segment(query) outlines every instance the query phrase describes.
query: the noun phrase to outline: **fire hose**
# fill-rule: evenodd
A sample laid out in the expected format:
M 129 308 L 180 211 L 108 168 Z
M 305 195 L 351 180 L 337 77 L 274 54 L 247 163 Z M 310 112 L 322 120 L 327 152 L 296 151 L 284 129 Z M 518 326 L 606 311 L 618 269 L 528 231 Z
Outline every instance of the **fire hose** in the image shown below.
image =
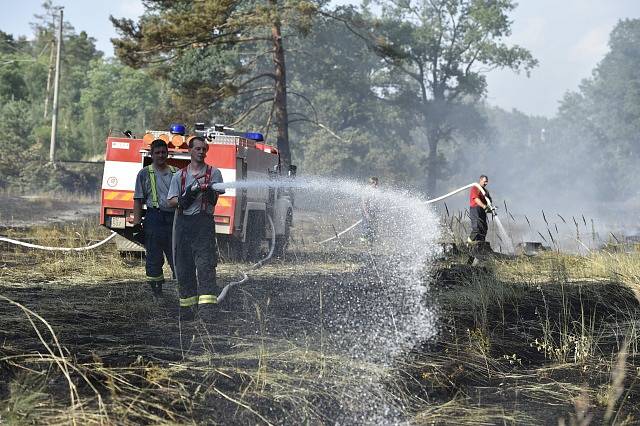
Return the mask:
M 458 193 L 474 186 L 480 190 L 483 195 L 486 195 L 486 192 L 482 186 L 477 182 L 473 182 L 473 183 L 466 185 L 448 193 L 436 198 L 428 200 L 424 203 L 428 204 L 432 204 L 450 197 Z M 358 225 L 363 222 L 362 218 L 347 228 L 331 237 L 321 241 L 317 244 L 323 244 L 336 239 L 355 228 Z M 495 208 L 492 204 L 490 200 L 486 198 L 487 204 L 495 215 Z
M 113 233 L 106 238 L 94 244 L 84 247 L 59 247 L 45 246 L 28 243 L 4 237 L 0 237 L 0 241 L 29 248 L 50 251 L 78 252 L 96 249 L 109 241 L 115 237 L 117 233 L 112 231 Z
M 273 221 L 270 215 L 267 215 L 270 224 L 271 230 L 271 247 L 269 252 L 267 256 L 259 261 L 253 264 L 245 271 L 241 271 L 241 275 L 244 276 L 239 281 L 231 282 L 224 287 L 219 295 L 217 299 L 219 303 L 225 298 L 228 292 L 233 286 L 241 284 L 248 280 L 248 272 L 253 271 L 262 267 L 264 263 L 270 259 L 273 255 L 275 247 L 275 241 L 276 237 L 275 228 Z
M 239 271 L 242 277 L 240 280 L 231 282 L 224 287 L 216 300 L 220 302 L 225 298 L 231 288 L 235 286 L 243 283 L 248 280 L 248 272 L 258 269 L 263 266 L 264 263 L 270 259 L 273 255 L 275 247 L 275 238 L 276 236 L 274 223 L 270 215 L 267 215 L 272 232 L 271 247 L 267 256 L 259 261 L 253 264 L 247 269 L 243 271 Z M 176 208 L 172 230 L 172 238 L 173 248 L 172 253 L 175 278 L 177 278 L 177 265 L 175 261 L 176 246 L 176 226 L 178 211 Z
M 43 250 L 52 251 L 77 252 L 91 250 L 95 249 L 103 245 L 115 237 L 117 233 L 112 231 L 111 235 L 101 241 L 86 247 L 55 247 L 38 245 L 24 242 L 4 237 L 0 237 L 0 241 L 9 243 L 25 247 Z M 248 272 L 258 269 L 267 261 L 272 257 L 275 247 L 275 227 L 271 216 L 267 215 L 272 232 L 272 238 L 270 251 L 266 257 L 253 264 L 246 270 L 241 272 L 242 277 L 240 280 L 231 282 L 225 286 L 218 297 L 219 302 L 225 298 L 231 288 L 248 280 Z M 486 196 L 484 188 L 476 182 L 474 182 L 436 198 L 426 201 L 426 204 L 431 204 L 447 198 L 467 189 L 473 186 L 477 187 Z M 336 239 L 358 226 L 364 220 L 360 219 L 349 227 L 331 237 L 319 242 L 318 244 L 323 244 Z M 174 215 L 174 220 L 172 232 L 172 238 L 174 246 L 173 254 L 174 274 L 176 269 L 175 256 L 175 225 L 176 221 Z M 495 212 L 495 208 L 492 206 L 491 201 L 487 198 L 487 203 L 491 210 Z M 178 214 L 176 209 L 176 215 Z

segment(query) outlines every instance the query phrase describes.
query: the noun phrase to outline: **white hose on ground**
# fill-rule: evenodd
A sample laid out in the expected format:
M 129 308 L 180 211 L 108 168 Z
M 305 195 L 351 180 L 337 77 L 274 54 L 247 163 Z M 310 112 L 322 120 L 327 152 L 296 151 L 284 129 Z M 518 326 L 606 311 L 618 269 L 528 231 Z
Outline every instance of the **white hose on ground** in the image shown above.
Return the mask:
M 318 244 L 323 244 L 330 241 L 338 238 L 349 231 L 354 228 L 362 222 L 363 222 L 363 219 L 360 219 L 349 227 L 338 233 L 332 237 L 331 237 L 319 242 Z
M 24 242 L 4 237 L 0 237 L 0 241 L 24 247 L 48 251 L 78 252 L 96 249 L 109 241 L 115 237 L 117 233 L 112 231 L 112 234 L 106 238 L 96 243 L 89 246 L 83 247 L 55 247 L 38 245 Z
M 486 195 L 486 192 L 482 186 L 477 182 L 473 182 L 473 183 L 466 185 L 439 197 L 426 201 L 426 204 L 431 204 L 445 199 L 452 196 L 473 186 L 477 187 L 482 193 L 484 195 Z M 336 239 L 347 232 L 354 228 L 364 220 L 361 219 L 356 222 L 347 228 L 333 236 L 322 241 L 318 242 L 318 244 L 323 244 Z M 492 207 L 491 201 L 487 198 L 487 203 L 489 207 Z
M 221 302 L 226 296 L 231 288 L 235 286 L 243 283 L 248 280 L 248 272 L 258 269 L 263 266 L 264 263 L 270 259 L 273 255 L 275 247 L 276 236 L 275 227 L 272 219 L 270 215 L 267 215 L 270 224 L 272 236 L 271 241 L 271 247 L 269 252 L 267 256 L 259 261 L 250 266 L 246 271 L 241 271 L 242 277 L 243 278 L 238 281 L 231 282 L 225 286 L 217 298 L 218 302 Z

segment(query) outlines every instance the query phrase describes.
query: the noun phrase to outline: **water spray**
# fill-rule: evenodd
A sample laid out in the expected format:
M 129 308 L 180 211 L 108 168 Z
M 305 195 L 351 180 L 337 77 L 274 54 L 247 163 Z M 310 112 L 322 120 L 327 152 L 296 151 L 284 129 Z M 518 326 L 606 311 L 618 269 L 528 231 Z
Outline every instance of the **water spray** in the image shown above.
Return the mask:
M 50 251 L 63 251 L 70 252 L 74 251 L 78 252 L 96 249 L 114 238 L 117 234 L 113 230 L 110 236 L 101 241 L 89 246 L 76 248 L 44 246 L 28 243 L 4 237 L 0 237 L 0 241 L 35 249 Z M 241 281 L 228 284 L 223 290 L 219 299 L 220 300 L 226 296 L 228 289 L 235 285 L 245 282 L 248 278 L 246 272 L 254 270 L 262 266 L 268 260 L 272 257 L 275 244 L 272 240 L 271 249 L 268 256 L 253 265 L 246 271 L 240 272 L 245 276 Z M 475 186 L 486 196 L 486 192 L 479 183 L 474 182 L 436 198 L 425 201 L 426 204 L 432 204 L 450 197 L 460 192 Z M 360 219 L 342 231 L 331 237 L 321 241 L 317 244 L 324 244 L 336 239 L 357 227 L 364 220 Z M 495 218 L 502 233 L 507 234 L 497 216 L 497 209 L 487 197 L 487 203 L 491 210 Z M 177 278 L 175 258 L 175 215 L 172 233 L 172 237 L 174 248 L 172 255 L 174 268 L 174 279 Z M 213 184 L 213 189 L 241 186 L 237 185 Z M 268 217 L 272 231 L 272 239 L 275 238 L 275 229 L 271 217 Z M 289 186 L 295 186 L 288 183 L 286 184 Z
M 425 204 L 432 204 L 448 198 L 460 192 L 468 189 L 474 186 L 480 190 L 482 194 L 486 196 L 486 192 L 482 186 L 478 182 L 474 182 L 454 190 L 448 193 L 436 198 L 425 201 Z M 317 244 L 323 244 L 336 239 L 353 229 L 363 221 L 362 218 L 342 231 L 331 237 L 321 241 Z M 497 216 L 497 209 L 491 202 L 489 198 L 486 198 L 487 204 L 495 218 L 501 233 L 509 237 Z

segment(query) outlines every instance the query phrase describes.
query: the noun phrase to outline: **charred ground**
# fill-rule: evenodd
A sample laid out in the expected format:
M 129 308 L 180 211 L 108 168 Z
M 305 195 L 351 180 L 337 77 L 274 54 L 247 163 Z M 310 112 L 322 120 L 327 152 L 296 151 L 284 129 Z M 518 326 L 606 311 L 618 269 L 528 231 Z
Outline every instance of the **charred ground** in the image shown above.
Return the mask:
M 531 258 L 487 259 L 481 267 L 467 267 L 463 257 L 445 257 L 423 276 L 439 316 L 439 334 L 397 358 L 391 366 L 359 359 L 346 349 L 338 325 L 359 311 L 348 303 L 353 292 L 375 299 L 384 294 L 384 284 L 370 277 L 371 260 L 356 243 L 341 248 L 340 256 L 328 258 L 297 238 L 288 257 L 273 262 L 252 275 L 248 285 L 235 289 L 213 324 L 177 322 L 177 299 L 174 284 L 167 285 L 164 298 L 154 302 L 141 279 L 145 275 L 139 260 L 122 258 L 112 247 L 84 254 L 49 254 L 3 246 L 0 262 L 0 292 L 3 307 L 0 321 L 0 419 L 8 423 L 65 424 L 69 422 L 123 424 L 189 423 L 210 424 L 372 423 L 406 421 L 418 424 L 531 424 L 584 421 L 589 418 L 595 423 L 633 424 L 638 418 L 638 325 L 640 310 L 636 296 L 640 267 L 638 253 L 600 253 L 582 258 L 550 252 Z M 106 236 L 91 219 L 64 226 L 11 228 L 11 235 L 52 245 L 72 236 L 88 241 Z M 240 264 L 222 264 L 218 270 L 221 283 L 236 278 Z

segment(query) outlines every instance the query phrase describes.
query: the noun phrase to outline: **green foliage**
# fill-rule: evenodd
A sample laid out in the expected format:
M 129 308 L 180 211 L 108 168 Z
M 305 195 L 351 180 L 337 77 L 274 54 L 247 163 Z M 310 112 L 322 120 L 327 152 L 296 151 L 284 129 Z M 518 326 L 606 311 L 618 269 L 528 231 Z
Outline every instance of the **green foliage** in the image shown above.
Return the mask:
M 309 173 L 364 177 L 370 175 L 382 175 L 385 181 L 401 179 L 406 183 L 414 183 L 420 167 L 410 146 L 414 124 L 403 115 L 400 110 L 380 97 L 375 84 L 376 75 L 380 67 L 379 60 L 371 54 L 361 39 L 338 20 L 322 15 L 315 19 L 307 37 L 296 39 L 290 49 L 297 53 L 289 56 L 289 105 L 293 112 L 289 115 L 292 137 L 296 142 L 293 149 L 294 159 Z M 341 10 L 341 14 L 346 16 L 353 11 L 349 8 Z
M 462 183 L 488 172 L 503 192 L 534 200 L 543 192 L 541 180 L 552 182 L 565 201 L 578 202 L 583 194 L 597 191 L 597 196 L 614 201 L 632 193 L 639 174 L 638 167 L 640 123 L 640 20 L 622 20 L 611 34 L 610 51 L 576 93 L 566 93 L 557 118 L 549 119 L 491 108 L 482 104 L 487 87 L 483 70 L 500 67 L 528 72 L 537 63 L 524 48 L 504 44 L 512 26 L 508 16 L 515 6 L 511 0 L 486 1 L 444 0 L 417 3 L 413 1 L 365 3 L 363 10 L 348 5 L 329 10 L 324 6 L 303 1 L 279 2 L 148 1 L 146 12 L 138 22 L 113 18 L 122 38 L 114 42 L 120 59 L 104 59 L 91 36 L 65 23 L 57 156 L 62 160 L 100 159 L 107 133 L 130 129 L 139 134 L 149 128 L 164 128 L 170 120 L 220 122 L 265 133 L 269 143 L 276 143 L 271 25 L 279 19 L 286 42 L 288 122 L 294 162 L 306 173 L 355 176 L 381 175 L 385 182 L 395 181 L 433 191 L 433 181 Z M 15 186 L 48 189 L 96 187 L 98 172 L 70 171 L 62 167 L 53 173 L 46 167 L 50 129 L 51 89 L 45 118 L 45 104 L 55 30 L 51 18 L 56 12 L 49 1 L 34 26 L 35 38 L 28 40 L 0 32 L 0 149 L 13 154 L 0 156 L 0 188 Z M 15 169 L 21 163 L 29 172 Z
M 592 77 L 583 81 L 578 92 L 567 93 L 561 104 L 558 119 L 558 143 L 572 150 L 575 159 L 577 150 L 584 166 L 588 164 L 579 174 L 594 176 L 589 180 L 600 197 L 607 200 L 625 199 L 637 192 L 636 182 L 640 176 L 637 166 L 640 155 L 640 75 L 637 70 L 640 66 L 640 19 L 628 19 L 619 22 L 611 33 L 609 43 L 610 50 L 593 71 Z M 596 176 L 608 176 L 604 180 Z
M 453 142 L 465 118 L 457 112 L 462 107 L 475 104 L 486 92 L 486 81 L 483 70 L 495 68 L 506 68 L 529 71 L 538 64 L 529 51 L 518 46 L 507 46 L 503 39 L 510 34 L 511 22 L 507 16 L 516 6 L 511 0 L 485 1 L 455 0 L 441 0 L 426 2 L 408 0 L 399 2 L 381 0 L 376 2 L 382 12 L 378 18 L 368 9 L 370 17 L 359 25 L 367 31 L 367 39 L 372 50 L 385 61 L 386 65 L 379 72 L 383 95 L 388 99 L 396 101 L 407 113 L 413 115 L 426 134 L 428 147 L 424 161 L 428 168 L 427 179 L 427 192 L 434 193 L 437 180 L 442 179 L 440 142 Z
M 215 0 L 170 2 L 163 0 L 150 0 L 145 2 L 146 11 L 137 23 L 129 19 L 110 18 L 121 35 L 114 43 L 117 56 L 126 64 L 137 68 L 161 63 L 164 69 L 155 71 L 171 82 L 180 95 L 173 98 L 173 106 L 192 122 L 208 115 L 206 110 L 214 110 L 218 116 L 233 117 L 231 124 L 246 122 L 250 116 L 277 128 L 276 142 L 285 165 L 290 161 L 288 134 L 285 51 L 284 38 L 296 34 L 306 34 L 317 7 L 315 3 L 307 0 L 291 0 L 241 1 Z M 291 28 L 295 31 L 284 35 L 281 28 Z
M 118 62 L 99 59 L 92 62 L 86 76 L 87 86 L 81 93 L 79 104 L 83 112 L 82 118 L 84 130 L 89 132 L 83 137 L 86 145 L 85 150 L 94 155 L 101 154 L 104 150 L 103 144 L 105 135 L 109 129 L 117 132 L 130 129 L 140 135 L 151 124 L 160 104 L 160 91 L 158 86 L 149 75 L 122 65 Z
M 15 40 L 11 35 L 0 32 L 0 131 L 3 136 L 0 140 L 0 148 L 4 154 L 0 158 L 0 189 L 9 187 L 30 188 L 41 191 L 66 189 L 87 192 L 96 190 L 99 182 L 99 170 L 96 166 L 67 168 L 47 165 L 50 136 L 50 124 L 53 90 L 51 67 L 55 59 L 54 28 L 51 17 L 55 12 L 50 2 L 45 2 L 43 14 L 34 25 L 35 36 L 32 40 L 22 39 Z M 72 26 L 64 23 L 56 159 L 61 160 L 76 160 L 99 159 L 104 152 L 104 141 L 110 129 L 131 129 L 141 134 L 154 120 L 159 108 L 160 86 L 146 73 L 132 69 L 112 60 L 105 60 L 102 53 L 96 49 L 94 39 L 84 32 L 76 33 Z

